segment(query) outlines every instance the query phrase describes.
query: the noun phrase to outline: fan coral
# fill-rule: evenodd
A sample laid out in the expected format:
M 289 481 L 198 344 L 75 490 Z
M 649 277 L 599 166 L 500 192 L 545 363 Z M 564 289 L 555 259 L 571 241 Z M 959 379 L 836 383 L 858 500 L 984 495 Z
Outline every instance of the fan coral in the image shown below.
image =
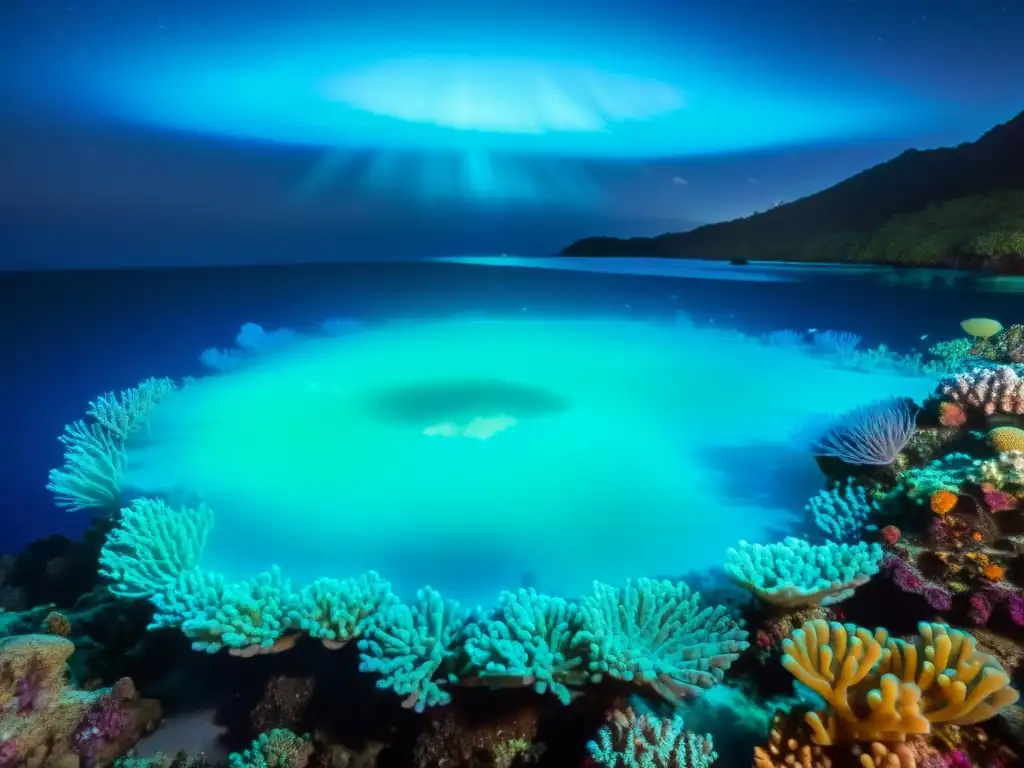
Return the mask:
M 868 581 L 878 570 L 883 552 L 878 544 L 861 543 L 854 545 L 830 543 L 817 546 L 789 536 L 780 543 L 763 545 L 740 542 L 738 549 L 728 549 L 725 570 L 732 580 L 766 602 L 786 608 L 793 608 L 814 605 L 830 605 L 850 597 L 855 589 Z
M 892 464 L 914 434 L 917 408 L 913 402 L 904 398 L 892 398 L 867 404 L 849 411 L 839 416 L 813 445 L 812 450 L 816 456 L 837 458 L 849 465 L 887 466 Z
M 860 627 L 819 620 L 806 623 L 783 642 L 782 665 L 802 683 L 818 693 L 829 705 L 828 711 L 807 713 L 806 721 L 813 731 L 813 743 L 824 745 L 862 741 L 904 741 L 909 735 L 930 733 L 933 725 L 944 723 L 967 725 L 987 720 L 1018 700 L 1019 694 L 1010 685 L 1009 677 L 994 658 L 977 650 L 974 636 L 941 624 L 920 623 L 916 640 L 910 642 L 889 638 L 884 629 L 870 630 Z
M 718 758 L 710 734 L 702 735 L 686 731 L 682 717 L 661 718 L 651 714 L 636 716 L 632 709 L 613 712 L 608 725 L 599 729 L 597 741 L 590 741 L 587 746 L 595 763 L 606 768 L 614 768 L 634 766 L 646 768 L 709 768 Z
M 940 400 L 961 403 L 970 410 L 974 410 L 986 415 L 1000 414 L 1024 415 L 1024 382 L 1011 366 L 1000 366 L 995 368 L 978 367 L 967 372 L 943 379 L 938 385 L 937 394 Z

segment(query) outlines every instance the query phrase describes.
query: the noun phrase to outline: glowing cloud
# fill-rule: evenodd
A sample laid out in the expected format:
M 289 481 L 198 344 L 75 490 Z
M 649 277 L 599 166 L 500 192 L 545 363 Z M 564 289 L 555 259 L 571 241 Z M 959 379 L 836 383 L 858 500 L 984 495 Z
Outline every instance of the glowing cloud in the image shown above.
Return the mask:
M 543 64 L 537 61 L 511 59 L 481 60 L 460 58 L 452 59 L 407 59 L 381 62 L 331 81 L 326 91 L 328 96 L 368 113 L 459 130 L 538 134 L 557 131 L 586 132 L 606 131 L 619 122 L 653 119 L 682 108 L 685 102 L 678 88 L 658 81 L 604 73 L 590 68 Z
M 694 18 L 683 29 L 656 23 L 643 24 L 609 9 L 568 5 L 555 10 L 499 1 L 499 6 L 459 3 L 441 10 L 398 1 L 386 10 L 362 9 L 357 13 L 328 4 L 288 10 L 287 21 L 239 9 L 176 11 L 173 34 L 151 28 L 149 16 L 136 27 L 99 24 L 50 51 L 20 45 L 12 65 L 35 76 L 0 86 L 7 93 L 81 116 L 119 120 L 160 129 L 323 149 L 327 157 L 298 185 L 297 198 L 326 189 L 331 169 L 359 177 L 369 191 L 408 192 L 424 197 L 504 201 L 592 197 L 584 163 L 736 152 L 889 133 L 918 114 L 922 106 L 881 82 L 779 59 L 752 69 L 741 41 L 708 39 Z

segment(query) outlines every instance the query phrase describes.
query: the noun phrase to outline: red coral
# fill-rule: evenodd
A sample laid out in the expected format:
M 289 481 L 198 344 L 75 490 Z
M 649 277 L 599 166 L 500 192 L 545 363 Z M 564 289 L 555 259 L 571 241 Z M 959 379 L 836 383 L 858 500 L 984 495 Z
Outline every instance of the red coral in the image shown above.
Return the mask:
M 892 525 L 888 525 L 881 529 L 881 534 L 886 545 L 891 547 L 899 541 L 902 535 L 900 529 Z

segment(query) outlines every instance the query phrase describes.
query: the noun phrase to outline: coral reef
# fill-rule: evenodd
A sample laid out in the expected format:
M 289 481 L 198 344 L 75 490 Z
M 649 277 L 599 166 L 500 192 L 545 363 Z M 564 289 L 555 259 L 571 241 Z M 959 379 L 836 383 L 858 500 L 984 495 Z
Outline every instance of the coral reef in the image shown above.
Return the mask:
M 119 680 L 112 687 L 86 691 L 70 688 L 66 682 L 66 664 L 74 649 L 73 642 L 56 635 L 25 634 L 0 638 L 0 755 L 5 766 L 57 766 L 73 760 L 87 766 L 106 766 L 138 741 L 141 735 L 154 727 L 160 716 L 160 706 L 155 700 L 139 698 L 130 679 Z
M 766 544 L 741 541 L 722 555 L 729 586 L 696 591 L 679 578 L 601 583 L 569 599 L 526 586 L 500 593 L 491 607 L 465 606 L 427 585 L 401 598 L 376 571 L 294 584 L 278 566 L 235 582 L 205 564 L 204 555 L 217 519 L 214 509 L 184 496 L 121 498 L 127 439 L 145 429 L 152 410 L 183 394 L 170 379 L 148 379 L 135 388 L 98 397 L 64 435 L 65 465 L 51 472 L 49 486 L 59 507 L 105 512 L 104 521 L 78 550 L 56 540 L 0 565 L 10 612 L 0 615 L 0 766 L 72 766 L 282 768 L 344 767 L 502 768 L 587 765 L 611 768 L 702 768 L 732 762 L 738 748 L 756 768 L 901 768 L 1020 764 L 1024 723 L 1016 688 L 1024 655 L 1024 373 L 1024 328 L 976 318 L 964 326 L 974 337 L 936 344 L 929 360 L 877 350 L 858 351 L 859 335 L 828 331 L 813 335 L 812 355 L 866 371 L 885 366 L 942 374 L 932 395 L 921 404 L 902 398 L 873 402 L 834 418 L 808 450 L 824 475 L 823 489 L 806 502 L 806 532 Z M 214 690 L 218 755 L 162 752 L 139 740 L 161 717 L 151 691 L 177 704 Z M 245 324 L 230 349 L 203 352 L 205 367 L 228 372 L 296 342 L 296 331 Z M 32 574 L 81 574 L 86 561 L 91 573 L 67 591 Z M 780 331 L 763 339 L 774 346 L 804 346 L 804 334 Z M 344 336 L 363 326 L 343 319 L 325 324 L 324 332 Z

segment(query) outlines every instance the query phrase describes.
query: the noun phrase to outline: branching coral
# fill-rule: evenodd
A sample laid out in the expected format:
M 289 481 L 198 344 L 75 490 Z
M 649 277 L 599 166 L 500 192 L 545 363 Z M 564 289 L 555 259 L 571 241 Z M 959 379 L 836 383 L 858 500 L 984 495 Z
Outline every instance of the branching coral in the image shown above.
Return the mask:
M 378 687 L 391 689 L 397 694 L 404 697 L 403 706 L 422 712 L 427 707 L 446 704 L 451 700 L 451 694 L 441 686 L 459 681 L 460 642 L 463 629 L 471 617 L 457 602 L 443 599 L 437 591 L 427 587 L 418 591 L 416 602 L 411 606 L 400 603 L 391 604 L 370 618 L 364 637 L 358 643 L 361 656 L 360 670 L 379 674 Z
M 138 498 L 121 511 L 118 525 L 110 533 L 101 551 L 100 562 L 100 574 L 111 581 L 110 591 L 121 597 L 147 597 L 161 591 L 164 586 L 176 580 L 180 574 L 190 571 L 196 567 L 213 525 L 213 514 L 207 507 L 171 509 L 163 500 Z
M 539 694 L 549 692 L 568 705 L 570 698 L 569 685 L 581 685 L 587 679 L 586 656 L 577 637 L 583 626 L 583 618 L 578 605 L 559 598 L 538 594 L 534 589 L 521 589 L 516 592 L 502 592 L 496 616 L 477 623 L 471 627 L 464 648 L 483 683 L 495 684 L 507 679 L 533 685 Z
M 720 680 L 731 663 L 748 647 L 746 629 L 723 607 L 701 607 L 700 597 L 684 584 L 642 579 L 619 588 L 595 582 L 594 593 L 576 604 L 527 590 L 503 593 L 497 613 L 488 617 L 472 616 L 430 588 L 421 590 L 411 607 L 398 602 L 388 583 L 372 572 L 350 580 L 320 579 L 296 591 L 278 568 L 234 584 L 200 565 L 202 550 L 213 523 L 213 513 L 204 508 L 171 510 L 164 502 L 140 499 L 124 510 L 101 553 L 102 571 L 119 597 L 147 597 L 157 607 L 151 626 L 177 628 L 192 640 L 194 649 L 213 653 L 225 648 L 240 657 L 288 650 L 300 634 L 309 634 L 333 649 L 358 638 L 363 670 L 382 675 L 379 686 L 393 689 L 417 710 L 450 700 L 446 686 L 454 683 L 529 684 L 568 703 L 571 688 L 608 676 L 648 687 L 673 702 L 691 697 Z
M 980 367 L 943 379 L 938 386 L 936 394 L 940 401 L 961 403 L 969 410 L 980 415 L 1008 414 L 1013 415 L 1024 415 L 1024 381 L 1013 367 L 1005 365 L 994 368 Z
M 724 606 L 700 608 L 700 593 L 693 593 L 685 583 L 641 579 L 627 584 L 622 589 L 599 583 L 594 583 L 594 592 L 582 601 L 583 628 L 578 636 L 588 651 L 588 670 L 595 681 L 605 675 L 649 687 L 670 702 L 676 703 L 696 696 L 722 679 L 727 669 L 749 645 L 746 631 Z
M 379 611 L 396 603 L 398 599 L 391 590 L 390 584 L 372 571 L 358 577 L 341 580 L 330 578 L 319 579 L 304 587 L 298 597 L 296 606 L 287 612 L 287 625 L 319 639 L 328 647 L 339 648 L 349 641 L 362 635 L 370 619 Z
M 855 589 L 868 581 L 878 570 L 882 555 L 880 545 L 863 543 L 852 545 L 829 542 L 823 545 L 813 545 L 791 536 L 778 543 L 763 545 L 740 542 L 739 548 L 727 550 L 725 569 L 730 578 L 765 602 L 789 609 L 814 605 L 830 605 L 850 597 Z
M 783 644 L 783 667 L 828 702 L 829 710 L 806 715 L 815 743 L 823 745 L 861 741 L 904 741 L 909 735 L 930 733 L 934 724 L 968 725 L 988 719 L 1018 699 L 1018 692 L 1009 686 L 1009 677 L 994 658 L 978 651 L 972 635 L 940 624 L 921 623 L 918 628 L 919 636 L 912 642 L 889 638 L 884 629 L 872 631 L 852 625 L 813 620 L 797 630 Z
M 606 768 L 709 768 L 718 758 L 710 734 L 702 735 L 685 730 L 683 719 L 677 715 L 672 718 L 661 718 L 651 714 L 637 716 L 632 709 L 614 712 L 606 725 L 599 730 L 596 741 L 589 742 L 587 746 L 595 763 Z
M 274 729 L 260 734 L 244 752 L 229 755 L 228 768 L 305 768 L 313 752 L 313 746 L 308 736 L 300 736 L 287 729 Z
M 107 509 L 119 503 L 121 478 L 128 460 L 123 446 L 127 438 L 143 426 L 151 409 L 174 389 L 173 381 L 165 378 L 150 378 L 118 395 L 110 392 L 89 403 L 88 421 L 76 421 L 66 426 L 60 441 L 65 447 L 63 466 L 50 471 L 47 489 L 55 494 L 55 504 L 70 511 L 92 508 Z
M 870 530 L 869 520 L 881 509 L 879 503 L 869 497 L 865 486 L 853 483 L 852 479 L 844 484 L 836 484 L 833 488 L 821 491 L 809 500 L 806 507 L 818 528 L 831 540 L 839 542 L 855 542 L 860 540 L 865 530 Z

